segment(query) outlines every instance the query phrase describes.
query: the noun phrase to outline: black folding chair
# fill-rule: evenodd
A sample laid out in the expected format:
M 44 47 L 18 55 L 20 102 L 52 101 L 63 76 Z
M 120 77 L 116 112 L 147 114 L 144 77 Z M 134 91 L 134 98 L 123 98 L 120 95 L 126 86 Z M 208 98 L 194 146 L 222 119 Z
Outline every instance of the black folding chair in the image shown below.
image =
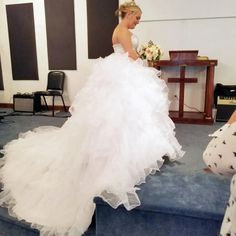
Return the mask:
M 54 108 L 55 97 L 57 96 L 61 97 L 62 102 L 63 104 L 64 110 L 66 113 L 66 108 L 65 103 L 63 97 L 64 83 L 65 77 L 65 73 L 62 71 L 50 71 L 48 74 L 47 88 L 46 91 L 37 91 L 33 94 L 40 96 L 42 96 L 47 110 L 49 110 L 47 102 L 45 98 L 47 96 L 51 96 L 52 98 L 52 116 L 54 116 Z

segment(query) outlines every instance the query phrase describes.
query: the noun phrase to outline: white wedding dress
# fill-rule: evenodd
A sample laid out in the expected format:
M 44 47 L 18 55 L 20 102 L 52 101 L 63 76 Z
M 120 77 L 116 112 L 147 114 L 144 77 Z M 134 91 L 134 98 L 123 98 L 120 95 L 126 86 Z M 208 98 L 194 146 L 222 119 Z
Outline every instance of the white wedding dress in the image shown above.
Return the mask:
M 115 208 L 122 204 L 129 210 L 141 204 L 136 193 L 137 185 L 144 182 L 147 175 L 153 173 L 163 165 L 163 156 L 168 155 L 171 161 L 180 158 L 183 154 L 181 147 L 175 137 L 174 124 L 168 116 L 169 103 L 168 98 L 168 90 L 165 82 L 158 77 L 160 72 L 153 68 L 145 67 L 140 59 L 135 61 L 129 58 L 120 44 L 114 44 L 114 53 L 103 59 L 98 59 L 85 85 L 77 95 L 70 109 L 72 115 L 61 128 L 53 127 L 40 127 L 32 131 L 20 134 L 19 138 L 8 143 L 3 149 L 4 157 L 1 161 L 1 181 L 4 187 L 0 195 L 0 205 L 8 207 L 10 214 L 20 219 L 24 219 L 34 227 L 40 230 L 41 235 L 76 236 L 83 234 L 91 222 L 95 207 L 93 200 L 95 196 L 100 196 L 109 204 Z M 134 48 L 137 44 L 137 38 L 132 35 L 132 41 Z

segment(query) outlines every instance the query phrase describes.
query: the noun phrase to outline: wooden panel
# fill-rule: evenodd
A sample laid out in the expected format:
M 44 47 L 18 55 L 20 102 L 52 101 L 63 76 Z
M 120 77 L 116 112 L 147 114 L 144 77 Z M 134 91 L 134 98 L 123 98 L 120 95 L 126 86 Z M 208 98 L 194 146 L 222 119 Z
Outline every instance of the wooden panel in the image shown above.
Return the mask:
M 76 65 L 76 48 L 75 33 L 74 10 L 74 0 L 45 0 L 45 10 L 46 20 L 47 40 L 48 51 L 49 69 L 52 70 L 76 70 L 77 66 Z
M 118 17 L 115 16 L 115 12 L 118 7 L 118 0 L 102 0 L 102 5 L 100 0 L 87 0 L 87 10 L 88 32 L 88 57 L 92 59 L 93 58 L 104 57 L 112 53 L 113 51 L 111 37 L 112 39 L 112 34 L 115 27 L 118 23 Z
M 183 113 L 183 117 L 179 117 L 179 111 L 169 111 L 170 118 L 176 123 L 196 124 L 203 124 L 208 125 L 213 124 L 214 120 L 211 118 L 212 119 L 208 119 L 205 117 L 205 113 L 201 112 L 190 112 L 184 111 Z
M 2 71 L 1 62 L 1 58 L 0 61 L 0 90 L 4 90 L 3 80 Z
M 198 79 L 196 78 L 168 78 L 168 83 L 180 83 L 180 80 L 183 79 L 185 83 L 197 83 Z
M 207 124 L 212 124 L 213 122 L 212 106 L 213 102 L 214 84 L 214 75 L 215 67 L 217 64 L 217 60 L 182 60 L 178 61 L 168 60 L 159 60 L 161 61 L 156 61 L 153 66 L 160 68 L 166 66 L 176 66 L 180 67 L 180 73 L 179 78 L 177 81 L 176 78 L 171 78 L 171 80 L 176 80 L 179 84 L 179 105 L 178 116 L 177 118 L 172 116 L 171 114 L 171 118 L 176 122 L 187 123 L 195 122 Z M 206 67 L 206 76 L 205 91 L 204 112 L 201 113 L 204 115 L 201 119 L 198 115 L 196 117 L 195 115 L 190 118 L 186 116 L 186 112 L 184 110 L 184 105 L 185 105 L 184 101 L 185 81 L 186 83 L 185 77 L 186 66 L 202 66 Z M 195 82 L 196 78 L 188 78 L 191 80 L 187 82 Z M 193 118 L 194 116 L 196 119 L 195 121 Z
M 171 66 L 215 66 L 219 63 L 218 62 L 217 60 L 182 60 L 178 61 L 172 60 L 158 60 L 160 61 L 155 61 L 153 65 L 154 67 Z
M 6 6 L 8 26 L 9 37 L 11 57 L 12 68 L 13 80 L 38 80 L 38 76 L 37 57 L 36 53 L 35 30 L 34 23 L 33 6 L 32 2 L 31 3 L 23 4 L 8 5 Z

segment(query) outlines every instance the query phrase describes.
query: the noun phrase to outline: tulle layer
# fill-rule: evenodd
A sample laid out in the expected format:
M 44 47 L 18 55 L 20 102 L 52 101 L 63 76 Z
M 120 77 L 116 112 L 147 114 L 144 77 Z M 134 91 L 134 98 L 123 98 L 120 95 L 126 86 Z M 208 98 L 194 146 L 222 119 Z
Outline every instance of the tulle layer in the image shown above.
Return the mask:
M 158 76 L 160 71 L 143 66 L 141 60 L 133 61 L 126 54 L 114 53 L 103 59 L 98 59 L 86 84 L 76 97 L 70 109 L 72 115 L 61 128 L 51 127 L 40 127 L 34 130 L 21 134 L 19 138 L 8 143 L 3 149 L 4 157 L 1 162 L 1 180 L 4 185 L 4 189 L 0 196 L 0 204 L 6 206 L 10 209 L 10 213 L 19 219 L 24 219 L 40 230 L 42 235 L 77 236 L 85 232 L 91 221 L 95 206 L 92 199 L 96 196 L 100 196 L 114 208 L 122 204 L 129 210 L 141 204 L 136 193 L 137 185 L 144 182 L 147 175 L 156 171 L 163 165 L 163 155 L 169 156 L 170 160 L 175 160 L 181 157 L 183 153 L 174 133 L 174 124 L 168 116 L 169 103 L 168 98 L 168 90 L 166 84 Z

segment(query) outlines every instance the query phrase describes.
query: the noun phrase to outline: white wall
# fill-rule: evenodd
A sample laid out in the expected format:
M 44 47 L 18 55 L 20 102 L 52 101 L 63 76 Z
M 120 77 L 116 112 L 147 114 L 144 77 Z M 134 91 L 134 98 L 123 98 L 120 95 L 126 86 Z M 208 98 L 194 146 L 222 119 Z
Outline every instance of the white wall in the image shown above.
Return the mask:
M 191 0 L 136 0 L 143 10 L 142 22 L 137 27 L 134 32 L 139 38 L 141 44 L 151 40 L 160 45 L 164 52 L 163 59 L 168 58 L 168 51 L 176 49 L 198 49 L 200 55 L 205 55 L 212 59 L 217 59 L 218 63 L 215 74 L 215 83 L 220 82 L 224 84 L 235 84 L 236 66 L 235 60 L 236 56 L 236 49 L 235 45 L 236 39 L 236 4 L 235 0 L 228 0 L 224 1 L 216 0 L 199 1 Z M 12 103 L 12 95 L 17 92 L 30 92 L 38 90 L 45 89 L 46 85 L 48 69 L 44 4 L 44 0 L 0 0 L 0 50 L 5 90 L 0 92 L 0 103 Z M 5 5 L 10 4 L 25 3 L 33 2 L 34 10 L 39 77 L 39 81 L 13 81 L 12 77 L 8 35 Z M 75 0 L 76 48 L 77 46 L 77 71 L 65 71 L 67 76 L 65 91 L 66 103 L 69 105 L 76 93 L 83 85 L 95 60 L 88 60 L 87 45 L 87 31 L 86 0 Z M 190 106 L 202 110 L 203 109 L 205 72 L 204 68 L 192 68 L 187 75 L 195 74 L 199 79 L 199 83 L 186 85 L 185 103 Z M 177 108 L 178 102 L 173 98 L 175 94 L 178 94 L 178 84 L 168 84 L 170 91 L 170 98 L 172 101 L 171 109 Z M 170 76 L 178 76 L 178 69 L 172 69 L 171 72 L 162 71 L 162 78 Z
M 0 39 L 0 51 L 4 83 L 5 90 L 0 92 L 0 103 L 12 103 L 12 95 L 18 92 L 30 92 L 39 90 L 43 90 L 46 88 L 48 68 L 47 45 L 45 19 L 44 0 L 0 0 L 0 30 L 1 34 Z M 6 12 L 5 8 L 7 4 L 17 4 L 20 3 L 33 3 L 33 6 L 35 22 L 36 45 L 38 65 L 39 81 L 16 81 L 12 79 L 11 65 L 9 43 L 7 24 Z M 80 89 L 87 77 L 93 60 L 88 60 L 87 45 L 87 28 L 86 1 L 82 1 L 74 0 L 75 8 L 75 15 L 76 37 L 77 59 L 77 70 L 69 70 L 65 71 L 66 75 L 67 75 L 65 87 L 65 93 L 64 95 L 66 104 L 69 105 L 77 92 Z
M 215 83 L 219 82 L 225 84 L 232 84 L 236 85 L 236 65 L 235 61 L 236 55 L 236 1 L 234 0 L 228 0 L 224 1 L 218 0 L 197 1 L 193 0 L 180 0 L 176 1 L 170 0 L 136 0 L 143 10 L 142 23 L 137 27 L 136 32 L 140 39 L 141 44 L 151 40 L 160 45 L 164 52 L 162 59 L 169 59 L 168 50 L 199 49 L 199 55 L 210 57 L 208 59 L 218 59 L 218 64 L 215 71 Z M 187 84 L 185 92 L 185 104 L 198 110 L 203 110 L 205 78 L 205 68 L 187 68 L 187 75 L 197 76 L 199 80 L 198 84 Z M 178 84 L 167 84 L 170 89 L 169 96 L 172 102 L 171 106 L 171 110 L 177 109 L 179 101 L 174 98 L 174 94 L 178 95 Z M 178 77 L 178 69 L 173 69 L 167 73 L 163 68 L 162 74 L 162 78 L 173 77 Z M 191 110 L 186 105 L 185 110 Z

